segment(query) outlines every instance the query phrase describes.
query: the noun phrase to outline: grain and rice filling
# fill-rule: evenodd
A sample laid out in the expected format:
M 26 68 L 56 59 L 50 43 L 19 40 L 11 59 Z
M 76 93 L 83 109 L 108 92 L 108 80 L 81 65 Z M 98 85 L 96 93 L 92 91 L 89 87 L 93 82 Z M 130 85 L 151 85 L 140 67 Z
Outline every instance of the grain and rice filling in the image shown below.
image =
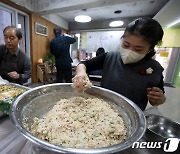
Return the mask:
M 86 99 L 82 97 L 74 97 L 67 99 L 62 99 L 41 119 L 35 118 L 30 130 L 34 135 L 42 139 L 55 144 L 68 147 L 79 148 L 91 148 L 104 147 L 120 143 L 126 138 L 126 131 L 124 123 L 122 117 L 118 113 L 113 110 L 109 104 L 102 99 L 94 98 L 90 98 Z

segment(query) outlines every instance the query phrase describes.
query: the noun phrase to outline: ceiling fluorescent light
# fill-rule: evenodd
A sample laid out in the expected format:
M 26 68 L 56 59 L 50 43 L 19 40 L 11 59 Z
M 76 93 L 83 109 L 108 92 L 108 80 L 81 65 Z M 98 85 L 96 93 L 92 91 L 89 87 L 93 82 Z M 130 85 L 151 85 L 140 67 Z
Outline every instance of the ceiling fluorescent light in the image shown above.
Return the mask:
M 177 20 L 173 22 L 168 25 L 167 24 L 167 28 L 169 28 L 175 25 L 180 22 L 180 19 Z
M 80 15 L 75 17 L 75 21 L 84 23 L 89 22 L 91 21 L 91 17 L 86 15 Z
M 109 26 L 112 27 L 118 27 L 123 25 L 125 23 L 122 21 L 114 21 L 110 23 Z

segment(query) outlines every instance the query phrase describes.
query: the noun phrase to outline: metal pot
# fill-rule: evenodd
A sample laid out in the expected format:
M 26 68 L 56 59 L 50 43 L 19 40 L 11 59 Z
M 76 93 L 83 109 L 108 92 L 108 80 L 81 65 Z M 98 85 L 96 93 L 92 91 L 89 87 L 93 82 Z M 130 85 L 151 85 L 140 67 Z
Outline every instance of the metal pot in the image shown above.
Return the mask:
M 71 87 L 71 84 L 63 83 L 59 83 L 57 84 L 53 84 L 41 86 L 32 89 L 26 92 L 17 98 L 15 102 L 11 105 L 11 118 L 16 127 L 25 137 L 41 147 L 55 152 L 79 153 L 109 153 L 121 151 L 131 147 L 133 143 L 139 140 L 144 134 L 146 130 L 146 120 L 144 115 L 140 108 L 131 101 L 125 97 L 112 91 L 102 88 L 94 86 L 83 93 L 78 92 Z M 24 128 L 23 123 L 23 117 L 28 117 L 27 123 L 29 126 L 32 124 L 34 117 L 40 118 L 50 110 L 54 106 L 56 102 L 63 98 L 69 98 L 74 96 L 93 97 L 95 96 L 99 98 L 103 98 L 105 101 L 110 102 L 110 105 L 119 112 L 119 113 L 123 118 L 125 122 L 125 125 L 127 129 L 127 136 L 126 140 L 119 144 L 102 148 L 80 149 L 55 145 L 40 139 L 33 135 Z

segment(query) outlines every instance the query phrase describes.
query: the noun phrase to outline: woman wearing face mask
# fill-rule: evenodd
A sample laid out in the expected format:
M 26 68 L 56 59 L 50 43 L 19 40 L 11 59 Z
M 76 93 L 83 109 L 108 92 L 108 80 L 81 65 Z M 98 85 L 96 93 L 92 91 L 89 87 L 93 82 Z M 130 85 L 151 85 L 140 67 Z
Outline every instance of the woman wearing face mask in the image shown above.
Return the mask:
M 143 110 L 146 108 L 148 101 L 153 105 L 159 105 L 164 103 L 166 99 L 164 95 L 164 91 L 163 74 L 162 76 L 163 69 L 161 65 L 155 60 L 151 58 L 155 53 L 154 46 L 161 42 L 163 36 L 163 32 L 162 28 L 158 22 L 150 18 L 140 18 L 128 24 L 122 37 L 121 49 L 117 52 L 110 52 L 106 53 L 87 61 L 81 62 L 77 67 L 76 71 L 76 75 L 73 79 L 73 83 L 74 87 L 78 90 L 83 90 L 83 79 L 87 76 L 86 72 L 88 72 L 99 69 L 103 70 L 102 78 L 100 86 L 111 90 L 121 94 L 133 101 L 135 103 Z

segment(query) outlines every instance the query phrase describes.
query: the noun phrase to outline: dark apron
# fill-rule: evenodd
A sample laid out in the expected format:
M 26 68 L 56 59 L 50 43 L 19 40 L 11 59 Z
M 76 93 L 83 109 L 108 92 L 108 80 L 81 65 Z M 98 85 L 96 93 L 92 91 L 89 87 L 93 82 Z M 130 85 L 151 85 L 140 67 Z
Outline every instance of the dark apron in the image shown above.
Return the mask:
M 19 72 L 18 67 L 18 58 L 13 58 L 12 56 L 12 60 L 11 57 L 8 57 L 4 56 L 3 60 L 2 60 L 0 68 L 3 72 L 3 74 L 1 74 L 2 78 L 8 80 L 10 82 L 18 83 L 18 80 L 16 79 L 11 78 L 8 74 L 9 72 L 16 71 L 17 73 Z M 12 55 L 14 56 L 16 55 Z

